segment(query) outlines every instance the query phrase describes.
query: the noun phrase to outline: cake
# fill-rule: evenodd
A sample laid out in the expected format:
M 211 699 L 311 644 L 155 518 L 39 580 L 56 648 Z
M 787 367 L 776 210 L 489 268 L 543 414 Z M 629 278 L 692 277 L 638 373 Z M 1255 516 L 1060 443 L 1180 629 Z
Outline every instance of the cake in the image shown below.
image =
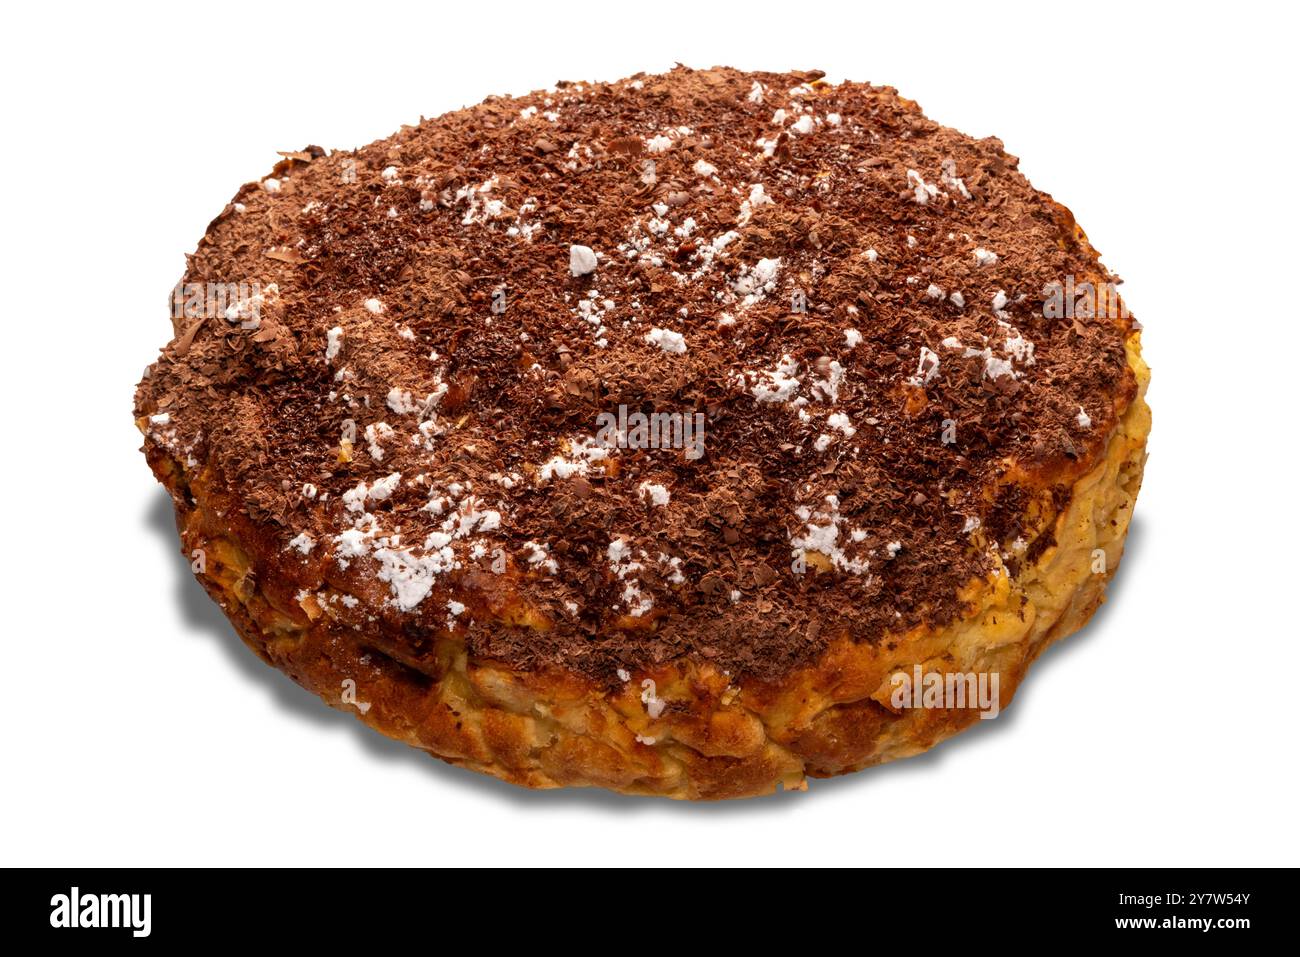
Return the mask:
M 184 555 L 251 650 L 326 702 L 435 757 L 527 787 L 594 786 L 629 793 L 704 800 L 759 795 L 915 754 L 1005 707 L 1036 656 L 1089 620 L 1117 567 L 1142 474 L 1149 423 L 1139 328 L 1070 211 L 1028 183 L 998 139 L 977 140 L 935 123 L 890 87 L 824 81 L 822 74 L 678 69 L 609 83 L 568 83 L 427 119 L 356 151 L 287 151 L 265 179 L 244 185 L 208 227 L 169 300 L 173 336 L 137 387 L 135 413 L 149 466 L 173 498 Z

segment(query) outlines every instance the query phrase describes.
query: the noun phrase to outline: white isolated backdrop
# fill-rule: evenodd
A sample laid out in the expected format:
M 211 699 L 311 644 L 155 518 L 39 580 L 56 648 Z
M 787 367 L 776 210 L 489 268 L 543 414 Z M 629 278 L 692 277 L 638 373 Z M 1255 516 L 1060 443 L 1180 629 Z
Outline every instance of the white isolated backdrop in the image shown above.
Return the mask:
M 847 864 L 1298 864 L 1295 805 L 1297 661 L 1296 352 L 1295 11 L 1283 4 L 1013 4 L 371 4 L 17 5 L 7 10 L 3 130 L 6 458 L 4 685 L 0 858 L 6 864 Z M 530 793 L 443 765 L 372 734 L 253 659 L 191 577 L 178 551 L 166 496 L 148 473 L 130 415 L 133 385 L 170 333 L 164 300 L 208 222 L 242 183 L 266 175 L 281 148 L 350 148 L 486 96 L 670 68 L 674 62 L 758 69 L 823 68 L 831 77 L 891 83 L 937 120 L 976 136 L 999 135 L 1034 184 L 1073 208 L 1145 326 L 1156 427 L 1127 555 L 1106 605 L 1090 625 L 1041 659 L 1008 712 L 920 758 L 752 802 L 695 806 L 585 792 Z

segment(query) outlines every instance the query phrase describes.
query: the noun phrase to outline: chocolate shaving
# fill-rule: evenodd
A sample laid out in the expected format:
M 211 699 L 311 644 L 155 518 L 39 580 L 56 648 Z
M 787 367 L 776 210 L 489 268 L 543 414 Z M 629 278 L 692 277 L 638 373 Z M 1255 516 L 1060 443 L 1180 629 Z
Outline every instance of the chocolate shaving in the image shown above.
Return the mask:
M 1134 387 L 1123 349 L 1132 321 L 1047 319 L 1040 308 L 1043 285 L 1066 277 L 1108 282 L 1097 255 L 1059 205 L 1030 186 L 996 139 L 976 140 L 934 123 L 889 87 L 821 82 L 821 71 L 783 74 L 677 68 L 669 74 L 499 98 L 409 127 L 357 151 L 285 151 L 273 184 L 246 184 L 188 260 L 185 283 L 258 283 L 267 293 L 257 322 L 189 320 L 137 388 L 136 416 L 169 412 L 167 430 L 150 426 L 151 461 L 164 454 L 234 495 L 278 556 L 303 532 L 317 543 L 308 560 L 277 565 L 297 589 L 330 588 L 360 597 L 352 619 L 400 660 L 417 660 L 428 635 L 447 628 L 449 601 L 467 605 L 453 624 L 472 654 L 523 669 L 556 666 L 607 679 L 615 670 L 698 656 L 733 674 L 776 679 L 839 641 L 889 642 L 915 624 L 944 625 L 963 613 L 957 590 L 992 568 L 992 551 L 1021 533 L 1030 502 L 1006 477 L 1011 463 L 1024 475 L 1071 475 L 1095 461 Z M 460 567 L 439 577 L 417 605 L 402 611 L 369 555 L 340 563 L 336 537 L 354 521 L 343 495 L 397 472 L 403 479 L 391 496 L 365 506 L 401 543 L 417 546 L 442 525 L 429 503 L 455 484 L 501 514 L 477 558 L 458 542 Z M 542 468 L 618 410 L 699 416 L 706 422 L 702 457 L 680 448 L 621 448 L 576 476 L 541 479 Z M 809 525 L 836 522 L 835 544 L 867 567 L 795 567 Z M 787 360 L 802 402 L 759 402 L 754 387 Z M 608 556 L 612 540 L 626 541 L 641 569 L 621 577 Z M 574 277 L 570 248 L 594 249 L 598 268 Z M 1011 328 L 1033 344 L 1033 363 L 1006 351 Z M 684 352 L 657 345 L 655 328 L 682 336 Z M 531 543 L 543 545 L 556 570 L 530 563 Z M 769 287 L 755 280 L 764 261 L 780 262 Z M 633 616 L 629 581 L 650 605 Z M 669 502 L 656 506 L 644 485 L 665 489 Z M 516 624 L 525 608 L 545 627 Z M 394 436 L 369 440 L 384 422 Z M 498 548 L 509 570 L 491 569 Z

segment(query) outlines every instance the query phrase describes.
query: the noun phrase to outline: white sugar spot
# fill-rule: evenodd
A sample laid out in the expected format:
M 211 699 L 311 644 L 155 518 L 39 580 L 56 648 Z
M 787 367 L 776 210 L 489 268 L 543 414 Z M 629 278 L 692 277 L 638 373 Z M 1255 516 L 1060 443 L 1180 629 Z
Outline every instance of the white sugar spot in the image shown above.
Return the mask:
M 598 264 L 596 255 L 590 247 L 583 245 L 570 245 L 569 268 L 572 276 L 577 277 L 589 274 L 595 271 Z
M 684 338 L 681 334 L 671 330 L 655 327 L 643 338 L 646 342 L 656 345 L 663 351 L 676 354 L 683 354 L 687 352 L 687 345 Z
M 338 352 L 343 346 L 343 326 L 338 325 L 325 334 L 325 361 L 331 362 L 338 356 Z
M 291 549 L 297 549 L 301 554 L 306 555 L 312 550 L 316 543 L 314 538 L 306 532 L 301 532 L 288 543 L 286 550 Z
M 638 494 L 643 498 L 648 498 L 653 505 L 660 507 L 668 505 L 670 498 L 670 491 L 664 486 L 646 481 L 641 483 L 638 488 Z

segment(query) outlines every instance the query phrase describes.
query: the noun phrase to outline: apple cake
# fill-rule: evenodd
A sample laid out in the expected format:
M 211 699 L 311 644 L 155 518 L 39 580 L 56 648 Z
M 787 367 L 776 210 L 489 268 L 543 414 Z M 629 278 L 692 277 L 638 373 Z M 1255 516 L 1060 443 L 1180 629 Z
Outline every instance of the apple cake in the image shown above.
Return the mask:
M 136 389 L 135 412 L 149 466 L 173 498 L 184 554 L 252 651 L 330 704 L 435 757 L 527 787 L 585 786 L 695 800 L 754 796 L 915 754 L 1005 706 L 1034 658 L 1088 621 L 1118 563 L 1142 474 L 1149 423 L 1139 329 L 1069 210 L 1030 186 L 998 139 L 974 139 L 933 122 L 890 87 L 825 81 L 822 74 L 678 69 L 609 83 L 568 82 L 427 119 L 356 151 L 287 151 L 265 179 L 244 185 L 208 227 L 170 299 L 173 336 Z

